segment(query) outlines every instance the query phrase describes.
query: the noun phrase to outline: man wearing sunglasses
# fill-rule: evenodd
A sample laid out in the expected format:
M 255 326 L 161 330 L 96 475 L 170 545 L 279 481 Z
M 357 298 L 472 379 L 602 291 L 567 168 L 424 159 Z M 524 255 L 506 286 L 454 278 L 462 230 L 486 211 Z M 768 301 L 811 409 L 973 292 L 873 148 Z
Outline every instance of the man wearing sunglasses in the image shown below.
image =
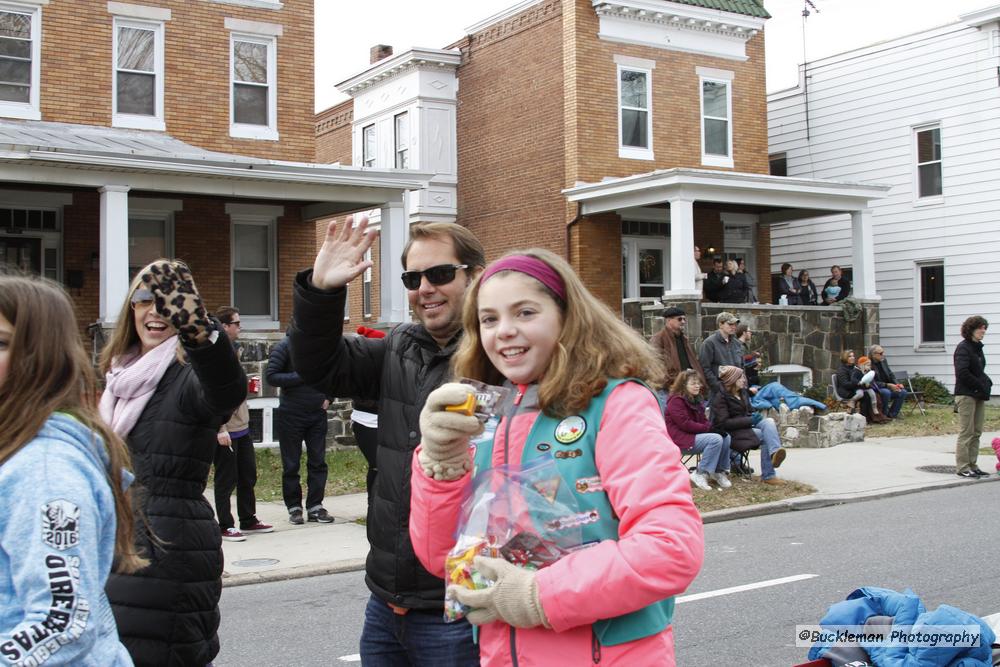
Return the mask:
M 442 619 L 444 582 L 425 570 L 415 557 L 409 537 L 410 475 L 413 452 L 420 441 L 419 414 L 429 393 L 448 379 L 450 361 L 461 335 L 461 312 L 466 289 L 486 264 L 482 246 L 470 231 L 454 223 L 429 223 L 414 225 L 402 256 L 404 285 L 417 322 L 399 324 L 384 339 L 342 335 L 348 283 L 373 264 L 363 258 L 377 235 L 366 233 L 368 219 L 362 216 L 356 227 L 351 216 L 339 228 L 332 222 L 312 269 L 297 274 L 294 289 L 294 314 L 290 337 L 293 364 L 304 381 L 330 396 L 375 400 L 378 406 L 377 471 L 370 493 L 367 525 L 370 549 L 366 565 L 366 582 L 372 592 L 366 611 L 360 650 L 363 665 L 479 665 L 478 649 L 467 621 L 445 624 Z

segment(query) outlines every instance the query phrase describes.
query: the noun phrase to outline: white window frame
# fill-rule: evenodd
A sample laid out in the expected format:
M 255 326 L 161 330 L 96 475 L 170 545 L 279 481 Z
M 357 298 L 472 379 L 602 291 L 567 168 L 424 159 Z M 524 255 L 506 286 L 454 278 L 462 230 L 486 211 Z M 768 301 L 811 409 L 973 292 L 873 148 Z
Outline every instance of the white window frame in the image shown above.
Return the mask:
M 277 39 L 273 36 L 265 36 L 231 31 L 229 43 L 229 60 L 230 136 L 236 138 L 275 141 L 279 140 L 277 117 Z M 268 122 L 267 126 L 235 122 L 235 97 L 234 59 L 235 41 L 266 45 L 267 49 L 267 58 Z
M 8 193 L 0 193 L 0 208 L 18 209 L 27 211 L 38 210 L 44 212 L 54 212 L 56 216 L 56 230 L 50 230 L 21 229 L 16 233 L 9 233 L 6 227 L 0 229 L 0 238 L 20 239 L 27 238 L 35 238 L 40 239 L 41 265 L 41 275 L 62 283 L 64 279 L 63 264 L 64 255 L 63 250 L 63 242 L 64 228 L 63 216 L 64 206 L 72 203 L 71 199 L 56 199 L 56 205 L 40 206 L 34 203 L 37 199 L 37 192 L 25 193 L 25 196 L 17 196 L 21 193 L 12 192 Z M 46 261 L 45 254 L 47 250 L 55 250 L 56 254 L 55 266 L 50 267 Z
M 731 77 L 714 75 L 710 76 L 702 74 L 699 78 L 699 109 L 701 145 L 701 157 L 702 165 L 709 166 L 734 168 L 733 151 L 733 116 L 732 111 L 733 89 L 733 82 Z M 727 118 L 705 116 L 704 83 L 713 83 L 725 85 L 726 89 Z M 706 118 L 714 120 L 722 120 L 726 122 L 727 134 L 727 155 L 707 154 L 706 149 Z
M 376 127 L 376 123 L 372 123 L 361 127 L 361 141 L 362 167 L 376 167 L 377 163 L 378 145 L 378 135 Z M 373 146 L 374 154 L 369 154 L 368 149 L 367 134 L 370 129 L 373 139 Z
M 130 209 L 128 213 L 128 220 L 129 224 L 133 220 L 139 220 L 163 222 L 164 238 L 164 257 L 175 257 L 175 228 L 174 213 L 171 211 L 138 210 Z M 130 249 L 132 246 L 132 236 L 129 234 L 128 243 Z
M 653 127 L 652 123 L 653 111 L 652 82 L 653 68 L 641 67 L 637 65 L 618 63 L 616 67 L 616 89 L 617 93 L 616 104 L 618 117 L 617 136 L 619 157 L 625 159 L 654 160 L 653 137 Z M 647 107 L 643 109 L 636 107 L 628 107 L 628 110 L 645 111 L 647 115 L 646 132 L 648 143 L 646 147 L 625 146 L 622 142 L 623 129 L 622 74 L 627 71 L 644 74 L 646 78 L 646 93 Z
M 372 316 L 372 267 L 369 266 L 365 271 L 362 281 L 361 294 L 361 314 L 362 318 L 368 318 Z M 368 248 L 365 252 L 364 260 L 368 262 L 372 261 L 372 249 Z
M 269 289 L 269 303 L 271 312 L 269 316 L 249 315 L 240 314 L 244 330 L 278 330 L 277 263 L 277 237 L 276 233 L 277 223 L 276 217 L 267 215 L 253 215 L 242 213 L 230 213 L 230 243 L 231 247 L 230 266 L 230 303 L 235 306 L 235 272 L 239 269 L 236 265 L 236 232 L 238 226 L 264 226 L 268 228 L 268 270 L 270 274 Z
M 653 247 L 663 252 L 664 271 L 663 280 L 663 292 L 668 291 L 670 287 L 670 241 L 669 237 L 653 236 L 622 236 L 622 244 L 626 261 L 625 292 L 627 299 L 646 299 L 661 298 L 662 294 L 651 297 L 640 297 L 642 284 L 640 284 L 638 261 L 640 247 Z
M 42 14 L 40 4 L 46 4 L 47 0 L 43 2 L 39 0 L 32 3 L 23 3 L 0 2 L 0 11 L 25 14 L 31 16 L 31 66 L 29 102 L 25 103 L 21 102 L 0 101 L 0 117 L 34 120 L 41 120 L 40 105 L 41 36 L 41 28 Z
M 936 205 L 944 203 L 943 154 L 944 144 L 941 123 L 934 122 L 912 127 L 912 152 L 913 176 L 913 205 L 920 206 Z M 940 160 L 933 160 L 923 163 L 919 162 L 919 133 L 929 131 L 937 129 L 941 137 L 942 155 Z M 933 195 L 921 196 L 920 191 L 920 172 L 919 167 L 923 164 L 931 164 L 935 162 L 939 164 L 941 172 L 942 193 Z
M 393 119 L 394 147 L 394 165 L 396 169 L 405 168 L 413 168 L 409 166 L 405 167 L 400 166 L 402 156 L 408 160 L 409 158 L 410 134 L 410 123 L 411 119 L 407 110 L 394 114 Z M 405 118 L 406 124 L 406 136 L 401 138 L 400 134 L 399 127 L 400 120 Z
M 115 16 L 113 23 L 112 69 L 112 126 L 124 128 L 165 131 L 164 112 L 164 80 L 165 76 L 164 55 L 164 23 L 157 21 L 147 21 Z M 150 116 L 117 112 L 117 89 L 119 29 L 124 27 L 151 31 L 154 35 L 154 114 Z
M 927 259 L 914 262 L 913 316 L 914 330 L 914 351 L 933 352 L 939 352 L 945 349 L 946 340 L 923 342 L 922 337 L 922 324 L 923 306 L 935 306 L 939 305 L 946 309 L 946 293 L 944 302 L 922 302 L 922 268 L 940 266 L 943 270 L 945 266 L 945 259 Z M 945 271 L 942 270 L 942 277 Z

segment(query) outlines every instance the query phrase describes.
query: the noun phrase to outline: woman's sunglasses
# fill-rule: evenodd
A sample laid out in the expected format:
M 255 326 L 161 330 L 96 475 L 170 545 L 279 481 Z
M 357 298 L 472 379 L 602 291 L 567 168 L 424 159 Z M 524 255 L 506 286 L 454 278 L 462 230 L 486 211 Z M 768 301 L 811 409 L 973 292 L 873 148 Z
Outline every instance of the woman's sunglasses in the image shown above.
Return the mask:
M 448 284 L 454 280 L 458 269 L 466 269 L 469 265 L 461 264 L 445 264 L 428 268 L 422 271 L 406 271 L 401 274 L 401 278 L 404 285 L 408 290 L 415 290 L 419 289 L 421 283 L 421 279 L 425 276 L 430 284 L 437 286 Z

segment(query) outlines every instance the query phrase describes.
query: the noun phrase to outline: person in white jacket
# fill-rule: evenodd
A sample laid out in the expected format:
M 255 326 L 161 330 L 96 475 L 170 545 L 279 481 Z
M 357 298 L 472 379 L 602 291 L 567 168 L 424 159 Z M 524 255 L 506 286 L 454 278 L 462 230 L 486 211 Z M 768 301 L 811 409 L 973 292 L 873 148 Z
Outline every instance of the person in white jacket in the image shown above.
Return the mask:
M 58 284 L 41 279 L 0 274 L 0 441 L 0 665 L 62 665 L 114 667 L 134 664 L 118 635 L 104 586 L 111 570 L 132 573 L 146 564 L 133 545 L 133 516 L 126 488 L 132 476 L 125 470 L 129 457 L 124 444 L 100 419 L 96 406 L 95 376 L 79 336 L 71 303 Z

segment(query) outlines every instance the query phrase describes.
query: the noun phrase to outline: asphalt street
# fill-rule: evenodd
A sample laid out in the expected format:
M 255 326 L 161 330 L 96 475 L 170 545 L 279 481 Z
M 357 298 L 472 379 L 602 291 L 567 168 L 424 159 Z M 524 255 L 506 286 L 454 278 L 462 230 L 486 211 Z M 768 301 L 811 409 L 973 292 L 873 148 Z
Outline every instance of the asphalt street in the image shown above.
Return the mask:
M 982 616 L 1000 612 L 1000 599 L 993 555 L 1000 552 L 1000 484 L 963 486 L 868 502 L 712 524 L 706 526 L 706 560 L 700 576 L 680 600 L 675 617 L 678 665 L 698 667 L 725 664 L 784 667 L 805 661 L 806 649 L 795 647 L 794 626 L 817 623 L 830 604 L 841 600 L 856 587 L 869 586 L 914 590 L 931 610 L 944 602 Z M 358 643 L 368 594 L 361 572 L 337 575 L 223 589 L 221 639 L 223 648 L 215 663 L 219 667 L 274 665 L 358 665 Z

